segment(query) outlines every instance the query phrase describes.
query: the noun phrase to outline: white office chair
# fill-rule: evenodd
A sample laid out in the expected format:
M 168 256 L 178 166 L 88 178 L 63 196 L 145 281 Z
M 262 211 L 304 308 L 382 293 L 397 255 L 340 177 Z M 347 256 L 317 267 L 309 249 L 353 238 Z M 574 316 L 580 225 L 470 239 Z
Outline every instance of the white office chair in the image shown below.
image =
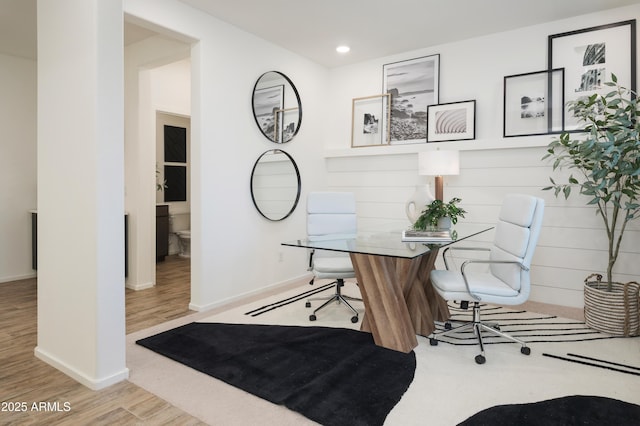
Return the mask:
M 357 232 L 356 209 L 355 197 L 352 193 L 342 192 L 310 192 L 307 199 L 307 233 L 309 240 L 329 240 L 339 238 L 355 238 Z M 335 279 L 335 292 L 329 299 L 309 299 L 306 303 L 306 307 L 311 307 L 311 300 L 326 300 L 323 304 L 314 310 L 308 319 L 315 321 L 317 312 L 333 302 L 344 304 L 354 314 L 351 318 L 352 323 L 356 323 L 358 319 L 358 312 L 349 304 L 347 300 L 360 300 L 342 294 L 341 289 L 344 284 L 344 280 L 348 278 L 355 278 L 355 273 L 349 255 L 345 253 L 322 250 L 313 250 L 310 255 L 310 269 L 315 277 L 309 283 L 313 284 L 315 279 Z
M 446 255 L 449 250 L 445 249 L 443 255 L 447 270 L 433 270 L 430 274 L 432 284 L 437 292 L 446 300 L 460 301 L 463 308 L 467 307 L 469 302 L 473 302 L 473 321 L 452 329 L 449 321 L 445 325 L 448 331 L 432 335 L 430 339 L 431 345 L 437 345 L 439 337 L 468 329 L 472 329 L 479 342 L 481 353 L 474 358 L 479 365 L 485 363 L 484 349 L 481 331 L 494 333 L 521 344 L 521 353 L 529 355 L 530 351 L 525 342 L 500 331 L 498 326 L 490 326 L 480 321 L 480 302 L 508 305 L 520 305 L 528 299 L 530 291 L 530 266 L 541 228 L 544 208 L 544 200 L 532 196 L 516 194 L 509 194 L 503 201 L 495 231 L 493 246 L 489 248 L 451 247 L 450 250 L 482 250 L 490 252 L 488 260 L 467 260 L 462 263 L 460 270 L 450 270 Z M 489 264 L 489 271 L 473 271 L 472 264 Z

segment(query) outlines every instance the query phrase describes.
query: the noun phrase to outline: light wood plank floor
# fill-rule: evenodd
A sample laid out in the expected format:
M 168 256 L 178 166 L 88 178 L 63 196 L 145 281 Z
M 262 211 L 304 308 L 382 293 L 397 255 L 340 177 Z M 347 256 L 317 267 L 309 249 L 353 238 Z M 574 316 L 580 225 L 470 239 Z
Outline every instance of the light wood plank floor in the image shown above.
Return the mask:
M 0 283 L 0 405 L 0 425 L 159 425 L 164 424 L 199 425 L 203 423 L 143 389 L 125 380 L 102 391 L 92 391 L 35 357 L 33 353 L 36 343 L 37 279 Z M 153 288 L 140 291 L 126 290 L 126 328 L 128 333 L 144 329 L 194 312 L 188 310 L 190 283 L 190 265 L 188 260 L 172 256 L 157 265 L 157 285 Z M 35 410 L 40 402 L 49 403 L 42 412 Z M 22 412 L 14 411 L 25 408 Z M 19 403 L 27 403 L 25 407 Z

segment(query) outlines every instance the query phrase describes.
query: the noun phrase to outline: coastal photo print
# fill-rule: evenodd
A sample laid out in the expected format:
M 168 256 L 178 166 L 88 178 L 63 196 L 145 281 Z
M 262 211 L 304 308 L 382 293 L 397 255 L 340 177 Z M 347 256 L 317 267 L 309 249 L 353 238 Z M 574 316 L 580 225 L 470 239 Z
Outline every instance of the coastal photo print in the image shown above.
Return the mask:
M 513 75 L 504 77 L 504 114 L 503 137 L 527 136 L 556 133 L 560 133 L 563 129 L 564 95 L 564 77 L 563 69 L 556 69 Z
M 389 93 L 391 97 L 390 144 L 425 143 L 427 138 L 427 109 L 429 105 L 433 105 L 439 103 L 439 68 L 440 54 L 423 57 L 383 65 L 383 93 Z
M 284 85 L 277 85 L 277 86 L 255 89 L 253 99 L 255 116 L 263 133 L 276 141 L 277 129 L 282 129 L 283 123 L 276 123 L 276 120 L 281 120 L 282 116 L 277 113 L 282 110 L 284 105 Z
M 352 147 L 357 147 L 383 145 L 389 144 L 389 124 L 390 112 L 389 103 L 390 94 L 380 94 L 371 96 L 353 99 L 352 106 Z
M 552 35 L 548 36 L 548 63 L 549 69 L 564 68 L 565 90 L 564 88 L 565 114 L 564 131 L 582 131 L 581 126 L 571 111 L 568 110 L 566 103 L 572 101 L 595 94 L 603 95 L 614 89 L 604 84 L 611 81 L 611 75 L 615 74 L 620 85 L 632 91 L 636 91 L 636 20 L 631 20 Z

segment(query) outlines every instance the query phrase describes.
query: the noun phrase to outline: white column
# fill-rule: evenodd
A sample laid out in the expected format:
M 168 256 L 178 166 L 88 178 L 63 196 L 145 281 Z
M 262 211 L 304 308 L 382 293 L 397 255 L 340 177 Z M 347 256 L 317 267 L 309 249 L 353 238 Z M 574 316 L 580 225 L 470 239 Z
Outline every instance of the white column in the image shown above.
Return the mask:
M 99 389 L 129 377 L 125 362 L 124 244 L 123 49 L 123 19 L 122 0 L 38 0 L 38 7 L 38 328 L 36 356 L 93 389 Z

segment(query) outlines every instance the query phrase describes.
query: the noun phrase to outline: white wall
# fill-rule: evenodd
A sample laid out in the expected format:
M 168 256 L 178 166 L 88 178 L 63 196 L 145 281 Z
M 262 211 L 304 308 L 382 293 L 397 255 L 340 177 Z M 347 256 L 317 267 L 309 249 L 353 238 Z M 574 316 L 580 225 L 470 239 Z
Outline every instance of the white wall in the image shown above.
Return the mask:
M 3 134 L 0 143 L 0 282 L 11 281 L 35 276 L 31 263 L 31 217 L 29 210 L 36 209 L 36 64 L 33 60 L 0 54 L 0 128 Z
M 325 128 L 326 89 L 328 81 L 327 70 L 281 48 L 177 2 L 169 1 L 130 0 L 125 2 L 125 12 L 135 18 L 196 40 L 191 51 L 192 83 L 192 144 L 191 229 L 192 309 L 205 309 L 273 284 L 282 283 L 306 273 L 306 251 L 281 247 L 280 242 L 296 238 L 305 232 L 304 209 L 301 205 L 288 220 L 274 223 L 261 217 L 251 202 L 249 182 L 253 164 L 261 153 L 276 146 L 265 138 L 256 126 L 251 109 L 251 97 L 253 86 L 260 75 L 269 70 L 281 71 L 294 81 L 302 99 L 303 116 L 301 129 L 293 141 L 279 147 L 291 154 L 300 167 L 302 178 L 303 200 L 307 191 L 324 187 L 326 175 L 322 155 L 324 149 L 321 136 Z M 283 254 L 281 263 L 278 254 Z
M 547 205 L 543 230 L 533 262 L 531 300 L 579 307 L 583 306 L 582 282 L 589 273 L 606 271 L 606 236 L 600 219 L 582 197 L 574 197 L 566 201 L 540 189 L 549 184 L 548 178 L 552 172 L 550 164 L 540 161 L 552 136 L 502 138 L 503 76 L 547 69 L 547 35 L 640 17 L 640 5 L 603 12 L 405 53 L 332 70 L 330 83 L 331 97 L 328 120 L 330 130 L 325 139 L 329 187 L 357 192 L 360 226 L 373 226 L 381 222 L 395 221 L 407 225 L 404 204 L 413 191 L 415 183 L 425 182 L 417 176 L 417 151 L 436 148 L 461 150 L 461 172 L 459 176 L 445 177 L 445 198 L 456 196 L 462 198 L 462 206 L 470 213 L 460 222 L 465 229 L 476 229 L 494 223 L 503 196 L 510 192 L 521 192 L 543 197 Z M 440 103 L 476 99 L 476 140 L 471 141 L 350 149 L 351 121 L 351 99 L 380 93 L 382 89 L 382 64 L 440 53 Z M 616 269 L 616 278 L 625 282 L 639 279 L 640 265 L 635 261 L 640 253 L 640 222 L 629 225 Z M 475 242 L 486 243 L 492 236 L 488 234 L 476 238 Z

